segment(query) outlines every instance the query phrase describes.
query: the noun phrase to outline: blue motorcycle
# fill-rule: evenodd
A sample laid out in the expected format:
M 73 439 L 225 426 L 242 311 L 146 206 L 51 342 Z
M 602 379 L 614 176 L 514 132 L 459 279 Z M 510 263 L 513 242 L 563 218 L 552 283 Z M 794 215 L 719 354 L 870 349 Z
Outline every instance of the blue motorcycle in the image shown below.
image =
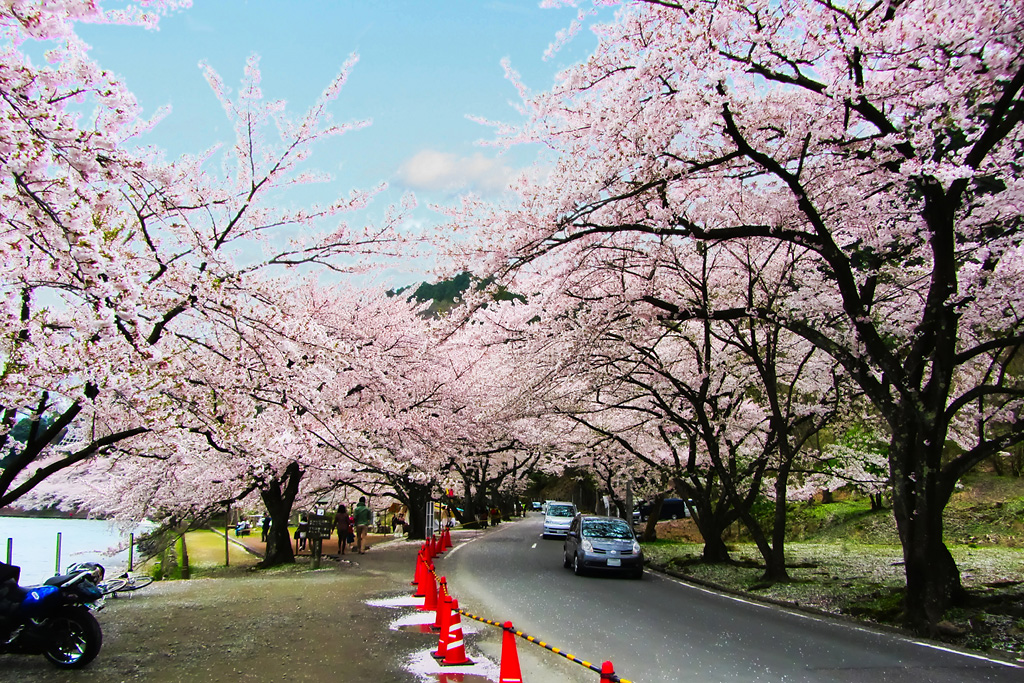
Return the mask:
M 102 630 L 92 612 L 103 608 L 103 593 L 97 586 L 103 579 L 104 568 L 94 562 L 71 566 L 67 573 L 47 579 L 42 586 L 23 587 L 19 585 L 20 567 L 0 562 L 0 654 L 40 654 L 59 668 L 72 669 L 87 666 L 98 654 L 102 644 Z

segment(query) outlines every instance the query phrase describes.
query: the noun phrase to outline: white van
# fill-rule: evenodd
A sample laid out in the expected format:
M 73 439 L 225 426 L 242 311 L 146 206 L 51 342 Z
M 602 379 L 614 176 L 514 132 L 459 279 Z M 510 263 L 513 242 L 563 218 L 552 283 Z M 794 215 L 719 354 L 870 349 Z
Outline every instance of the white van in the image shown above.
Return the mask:
M 572 502 L 553 501 L 549 501 L 546 507 L 546 511 L 542 534 L 543 538 L 556 537 L 565 537 L 573 519 L 577 513 L 576 507 Z

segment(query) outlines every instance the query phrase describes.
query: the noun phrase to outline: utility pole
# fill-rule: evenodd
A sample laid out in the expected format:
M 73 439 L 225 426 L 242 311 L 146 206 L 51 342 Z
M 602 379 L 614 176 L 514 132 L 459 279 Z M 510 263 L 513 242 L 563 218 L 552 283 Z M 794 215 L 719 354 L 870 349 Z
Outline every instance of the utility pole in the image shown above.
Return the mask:
M 632 486 L 633 480 L 631 478 L 626 481 L 625 494 L 625 512 L 627 521 L 632 527 L 633 523 L 633 497 Z

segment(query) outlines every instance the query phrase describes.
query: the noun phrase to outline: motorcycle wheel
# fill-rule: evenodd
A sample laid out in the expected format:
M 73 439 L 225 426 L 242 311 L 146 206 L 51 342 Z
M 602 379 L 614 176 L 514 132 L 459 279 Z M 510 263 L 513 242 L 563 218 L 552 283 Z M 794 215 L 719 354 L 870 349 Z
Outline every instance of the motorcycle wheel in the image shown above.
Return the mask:
M 98 655 L 102 644 L 102 633 L 99 623 L 87 609 L 71 609 L 57 613 L 48 619 L 51 643 L 44 652 L 44 656 L 56 667 L 64 669 L 74 669 L 86 666 Z

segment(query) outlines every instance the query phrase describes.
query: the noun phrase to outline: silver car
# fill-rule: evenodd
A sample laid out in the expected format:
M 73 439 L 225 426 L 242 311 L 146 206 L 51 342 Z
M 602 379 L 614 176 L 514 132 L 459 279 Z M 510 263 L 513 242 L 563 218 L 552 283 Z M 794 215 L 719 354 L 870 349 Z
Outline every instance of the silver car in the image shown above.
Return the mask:
M 542 536 L 546 538 L 554 536 L 565 536 L 568 531 L 573 519 L 577 514 L 577 510 L 574 504 L 569 502 L 549 501 L 546 507 Z
M 563 548 L 564 552 L 563 563 L 565 567 L 572 567 L 577 576 L 589 570 L 597 570 L 624 573 L 633 578 L 642 578 L 644 561 L 643 553 L 632 526 L 623 519 L 580 514 L 574 518 L 566 536 Z

